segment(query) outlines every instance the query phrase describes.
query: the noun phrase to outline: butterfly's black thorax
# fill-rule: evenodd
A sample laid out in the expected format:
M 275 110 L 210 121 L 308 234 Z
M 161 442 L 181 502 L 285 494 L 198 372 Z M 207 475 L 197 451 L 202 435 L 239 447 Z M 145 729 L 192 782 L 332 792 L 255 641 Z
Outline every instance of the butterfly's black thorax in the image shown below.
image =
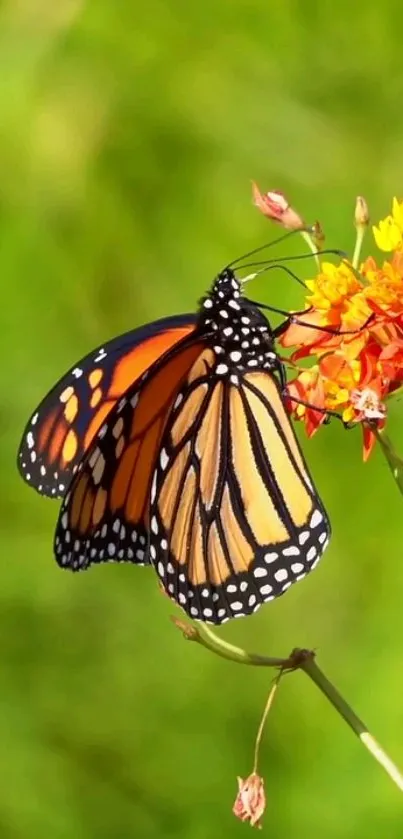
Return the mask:
M 201 302 L 199 313 L 199 327 L 215 353 L 217 361 L 215 373 L 223 376 L 246 370 L 261 369 L 280 371 L 281 365 L 274 347 L 274 334 L 269 322 L 260 309 L 242 296 L 241 283 L 230 269 L 225 269 L 216 279 L 210 291 Z

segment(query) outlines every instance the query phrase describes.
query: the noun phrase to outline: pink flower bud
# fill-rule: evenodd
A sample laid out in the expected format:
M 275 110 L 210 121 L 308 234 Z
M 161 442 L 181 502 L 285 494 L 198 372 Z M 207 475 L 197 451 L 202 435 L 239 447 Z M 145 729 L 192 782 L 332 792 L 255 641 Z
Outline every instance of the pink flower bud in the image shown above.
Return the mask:
M 254 182 L 252 185 L 254 204 L 265 216 L 278 223 L 286 229 L 291 230 L 300 230 L 305 229 L 305 224 L 299 215 L 290 206 L 283 193 L 276 191 L 272 191 L 262 194 L 257 186 Z
M 249 821 L 252 826 L 260 827 L 260 820 L 265 810 L 266 802 L 263 779 L 255 773 L 253 773 L 244 780 L 238 776 L 238 793 L 233 808 L 233 812 L 236 817 L 243 821 Z

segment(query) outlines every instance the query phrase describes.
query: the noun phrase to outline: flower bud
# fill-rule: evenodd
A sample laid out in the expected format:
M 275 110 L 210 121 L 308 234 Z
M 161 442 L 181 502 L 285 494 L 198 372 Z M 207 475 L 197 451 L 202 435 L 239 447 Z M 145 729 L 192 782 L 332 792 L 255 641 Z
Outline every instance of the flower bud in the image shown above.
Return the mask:
M 283 193 L 276 191 L 272 191 L 262 194 L 257 186 L 254 182 L 252 185 L 254 204 L 265 216 L 278 223 L 287 230 L 301 230 L 305 229 L 305 225 L 301 217 L 290 206 Z
M 264 780 L 254 772 L 244 780 L 238 776 L 238 793 L 233 808 L 233 812 L 236 817 L 243 821 L 249 821 L 252 826 L 260 827 L 260 820 L 265 810 L 266 802 L 264 787 Z
M 354 219 L 356 227 L 366 227 L 369 223 L 369 212 L 367 203 L 361 195 L 356 198 L 355 212 Z
M 318 219 L 312 226 L 312 239 L 315 246 L 318 251 L 322 251 L 325 241 L 325 235 L 322 227 Z

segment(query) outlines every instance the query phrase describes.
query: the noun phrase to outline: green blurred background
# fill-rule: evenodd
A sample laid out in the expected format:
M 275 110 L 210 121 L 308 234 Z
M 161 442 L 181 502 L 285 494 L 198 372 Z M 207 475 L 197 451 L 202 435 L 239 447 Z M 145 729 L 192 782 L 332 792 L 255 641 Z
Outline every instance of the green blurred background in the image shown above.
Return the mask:
M 278 233 L 251 206 L 250 181 L 284 190 L 307 220 L 321 219 L 330 245 L 352 250 L 354 196 L 366 195 L 374 221 L 388 213 L 393 195 L 403 193 L 403 82 L 400 2 L 270 2 L 266 0 L 149 0 L 145 4 L 108 0 L 3 0 L 0 9 L 0 172 L 1 382 L 0 425 L 1 491 L 0 680 L 0 836 L 5 839 L 125 839 L 242 837 L 251 830 L 231 816 L 237 776 L 251 772 L 254 737 L 272 674 L 265 670 L 245 670 L 184 641 L 168 619 L 174 608 L 159 593 L 153 571 L 107 565 L 82 576 L 61 573 L 51 555 L 57 505 L 34 494 L 18 478 L 14 456 L 25 420 L 47 389 L 69 365 L 100 342 L 152 318 L 192 309 L 220 266 Z M 403 765 L 402 502 L 379 453 L 362 465 L 360 431 L 347 433 L 336 422 L 303 445 L 333 522 L 334 540 L 315 574 L 251 618 L 224 627 L 222 637 L 266 654 L 286 655 L 294 645 L 318 648 L 320 664 L 396 760 Z M 336 839 L 402 839 L 403 821 L 401 795 L 303 674 L 286 678 L 269 721 L 261 757 L 269 801 L 263 830 L 272 837 Z M 295 309 L 303 303 L 299 287 L 279 273 L 256 281 L 254 297 Z M 403 446 L 397 415 L 394 434 Z

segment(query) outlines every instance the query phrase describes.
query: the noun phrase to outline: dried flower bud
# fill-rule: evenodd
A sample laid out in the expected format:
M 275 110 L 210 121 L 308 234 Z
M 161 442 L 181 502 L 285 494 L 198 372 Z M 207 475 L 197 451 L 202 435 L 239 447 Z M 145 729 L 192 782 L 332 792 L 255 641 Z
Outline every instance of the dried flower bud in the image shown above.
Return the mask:
M 291 230 L 301 230 L 305 229 L 305 225 L 301 217 L 289 205 L 283 193 L 276 191 L 272 191 L 262 194 L 257 186 L 254 182 L 252 185 L 253 193 L 253 200 L 255 205 L 263 215 L 280 224 L 286 229 Z
M 260 827 L 260 820 L 265 810 L 266 802 L 263 779 L 255 773 L 253 773 L 244 780 L 238 777 L 238 793 L 233 808 L 233 812 L 236 817 L 243 821 L 249 821 L 252 826 Z
M 354 219 L 356 227 L 366 227 L 369 223 L 369 212 L 367 203 L 362 196 L 357 196 L 356 201 L 355 212 Z
M 322 250 L 323 246 L 325 242 L 325 235 L 322 227 L 318 219 L 312 226 L 312 239 L 316 248 L 318 251 Z

